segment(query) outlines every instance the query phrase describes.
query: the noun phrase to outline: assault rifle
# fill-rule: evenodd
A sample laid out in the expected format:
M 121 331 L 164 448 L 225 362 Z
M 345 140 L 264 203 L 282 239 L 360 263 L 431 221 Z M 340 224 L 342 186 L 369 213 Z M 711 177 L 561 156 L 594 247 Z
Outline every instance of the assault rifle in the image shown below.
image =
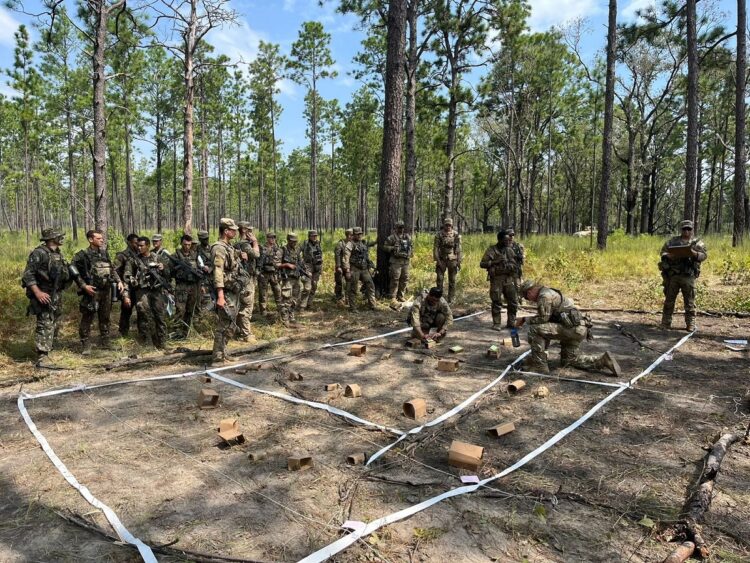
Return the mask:
M 187 275 L 191 275 L 197 281 L 201 281 L 204 277 L 205 273 L 200 271 L 195 268 L 189 263 L 173 254 L 168 254 L 168 259 L 180 270 Z

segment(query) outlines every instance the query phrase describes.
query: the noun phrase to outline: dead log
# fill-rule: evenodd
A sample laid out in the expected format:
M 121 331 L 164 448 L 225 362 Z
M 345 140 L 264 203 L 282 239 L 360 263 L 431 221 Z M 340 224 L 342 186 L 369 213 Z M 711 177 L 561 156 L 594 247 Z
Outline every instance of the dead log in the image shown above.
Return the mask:
M 681 563 L 687 560 L 693 553 L 696 547 L 694 543 L 689 541 L 685 541 L 672 552 L 664 561 L 664 563 Z

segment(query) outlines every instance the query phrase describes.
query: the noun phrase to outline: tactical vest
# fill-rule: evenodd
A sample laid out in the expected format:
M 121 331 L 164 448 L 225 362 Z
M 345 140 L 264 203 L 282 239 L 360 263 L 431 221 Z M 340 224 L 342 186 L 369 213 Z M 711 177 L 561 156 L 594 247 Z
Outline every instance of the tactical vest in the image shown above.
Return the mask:
M 79 272 L 83 276 L 85 282 L 99 289 L 107 288 L 113 280 L 113 274 L 114 268 L 109 258 L 109 256 L 97 250 L 86 249 L 79 252 L 79 259 L 84 263 L 84 270 Z
M 35 276 L 37 284 L 40 290 L 49 293 L 56 289 L 62 289 L 64 284 L 68 278 L 65 261 L 61 253 L 52 251 L 44 244 L 40 244 L 33 252 L 40 256 L 44 256 L 44 262 L 36 269 Z M 21 287 L 26 289 L 27 296 L 33 296 L 22 277 Z
M 688 276 L 699 277 L 701 272 L 701 263 L 693 258 L 689 257 L 673 259 L 663 256 L 660 264 L 660 268 L 663 274 L 667 276 L 681 275 Z M 681 237 L 676 237 L 667 242 L 667 247 L 680 246 L 684 246 Z M 700 242 L 699 239 L 693 238 L 688 243 L 691 247 L 696 248 L 696 243 Z
M 224 273 L 224 289 L 231 291 L 237 291 L 240 289 L 239 270 L 239 262 L 238 258 L 235 254 L 235 248 L 232 246 L 221 241 L 216 241 L 211 247 L 211 255 L 214 256 L 214 248 L 219 245 L 225 248 Z M 211 260 L 210 268 L 214 268 L 213 260 Z
M 248 254 L 248 260 L 243 262 L 240 258 L 240 269 L 245 271 L 248 275 L 253 276 L 257 275 L 258 269 L 257 259 L 252 254 L 252 244 L 247 240 L 242 240 L 235 244 L 235 248 L 240 252 L 244 252 Z
M 401 259 L 408 259 L 411 254 L 413 244 L 411 239 L 412 238 L 405 234 L 401 236 L 394 234 L 395 240 L 395 249 L 393 253 L 393 257 Z
M 350 268 L 356 268 L 360 270 L 364 270 L 368 268 L 368 263 L 369 259 L 368 252 L 368 248 L 365 242 L 359 241 L 361 242 L 354 242 L 353 245 L 350 256 Z
M 260 256 L 259 260 L 260 264 L 260 268 L 262 272 L 268 274 L 275 273 L 277 270 L 277 264 L 278 246 L 267 247 L 269 246 L 263 246 L 260 250 Z
M 300 252 L 299 246 L 292 249 L 287 245 L 282 246 L 282 263 L 288 263 L 297 265 Z M 300 277 L 299 267 L 292 270 L 282 270 L 281 273 L 283 277 L 296 278 Z
M 447 234 L 441 231 L 439 235 L 438 245 L 441 258 L 449 260 L 456 260 L 457 256 L 455 249 L 456 243 L 459 235 L 454 231 L 449 234 Z
M 323 259 L 322 246 L 318 243 L 314 244 L 307 240 L 303 246 L 303 255 L 305 263 L 312 265 L 314 273 L 322 270 Z
M 183 283 L 195 283 L 199 281 L 199 278 L 187 268 L 180 264 L 180 262 L 184 262 L 193 269 L 200 272 L 201 270 L 198 261 L 198 252 L 190 252 L 186 257 L 181 250 L 177 250 L 173 255 L 174 275 L 176 281 Z

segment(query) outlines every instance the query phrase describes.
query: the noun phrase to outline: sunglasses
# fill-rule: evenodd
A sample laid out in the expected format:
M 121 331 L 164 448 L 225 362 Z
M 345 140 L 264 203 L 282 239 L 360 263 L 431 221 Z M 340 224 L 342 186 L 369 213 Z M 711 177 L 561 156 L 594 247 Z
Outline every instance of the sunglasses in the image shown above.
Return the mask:
M 691 227 L 683 227 L 682 230 L 692 231 L 694 229 Z

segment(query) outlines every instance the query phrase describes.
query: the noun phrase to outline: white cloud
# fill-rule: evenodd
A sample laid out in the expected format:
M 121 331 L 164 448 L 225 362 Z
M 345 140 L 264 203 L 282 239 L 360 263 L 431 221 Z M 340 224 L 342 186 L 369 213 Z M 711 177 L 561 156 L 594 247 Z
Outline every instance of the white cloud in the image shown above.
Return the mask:
M 248 63 L 255 59 L 257 55 L 260 40 L 267 40 L 264 34 L 251 28 L 244 18 L 239 18 L 239 25 L 233 26 L 227 26 L 222 29 L 216 30 L 210 33 L 207 37 L 207 41 L 214 46 L 217 54 L 223 54 L 229 57 L 232 62 L 237 63 Z
M 20 24 L 5 8 L 0 5 L 0 44 L 11 46 L 15 45 L 14 33 Z
M 283 0 L 283 10 L 287 12 L 294 12 L 295 4 L 295 0 Z
M 297 86 L 294 82 L 287 78 L 283 78 L 276 83 L 276 85 L 279 89 L 280 94 L 289 98 L 290 99 L 295 100 L 299 98 Z
M 619 18 L 630 22 L 636 21 L 636 12 L 640 10 L 644 10 L 650 7 L 654 7 L 656 4 L 655 0 L 631 0 L 628 4 L 621 9 L 619 14 Z
M 537 31 L 543 31 L 548 29 L 552 26 L 558 26 L 572 19 L 592 17 L 602 12 L 604 3 L 593 0 L 530 0 L 531 14 L 529 23 L 532 30 Z

